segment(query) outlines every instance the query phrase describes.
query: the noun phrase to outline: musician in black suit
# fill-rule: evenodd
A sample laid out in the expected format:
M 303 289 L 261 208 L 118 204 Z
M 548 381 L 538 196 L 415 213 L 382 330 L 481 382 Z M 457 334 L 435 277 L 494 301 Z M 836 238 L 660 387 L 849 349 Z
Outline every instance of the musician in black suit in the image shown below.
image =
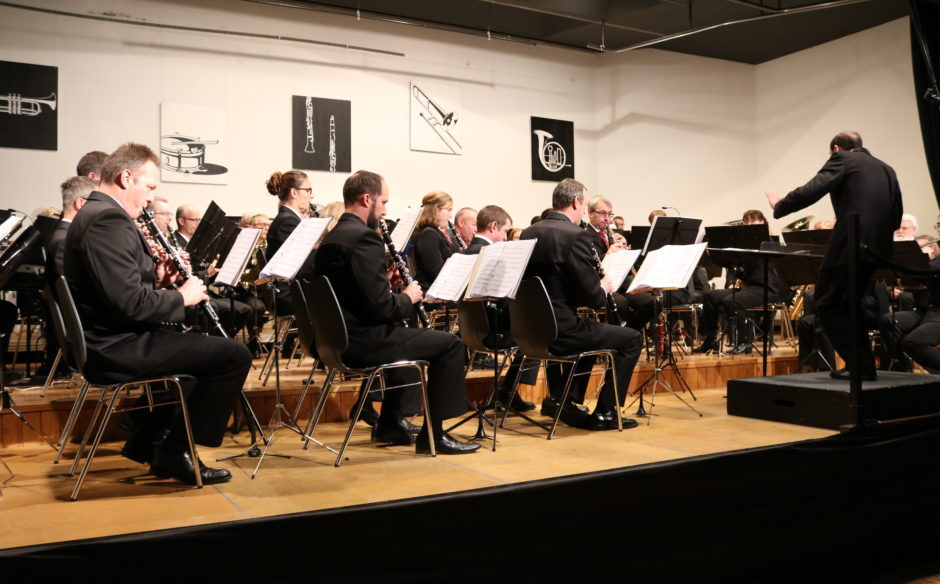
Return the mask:
M 731 354 L 748 354 L 752 352 L 754 337 L 754 326 L 748 326 L 747 309 L 761 306 L 764 298 L 764 266 L 762 260 L 756 259 L 735 270 L 729 270 L 725 288 L 705 292 L 702 301 L 703 306 L 700 327 L 703 343 L 692 351 L 696 353 L 707 353 L 718 348 L 719 340 L 716 338 L 720 313 L 734 323 L 734 345 Z M 768 302 L 776 302 L 781 299 L 784 287 L 773 266 L 768 266 L 767 293 Z M 747 210 L 742 217 L 744 225 L 766 224 L 766 219 L 760 210 Z M 737 279 L 741 279 L 741 286 L 737 287 Z M 770 323 L 765 323 L 763 328 L 768 329 Z
M 627 249 L 626 239 L 620 234 L 614 234 L 610 228 L 610 224 L 613 217 L 612 204 L 610 200 L 602 196 L 596 196 L 588 201 L 588 215 L 589 219 L 586 230 L 593 235 L 593 243 L 600 259 L 604 258 L 607 253 Z M 614 291 L 613 296 L 618 312 L 623 320 L 628 326 L 637 330 L 643 330 L 646 326 L 655 317 L 655 298 L 649 293 L 625 294 L 626 290 L 633 276 L 629 276 L 625 280 L 619 291 Z
M 413 238 L 414 248 L 415 278 L 419 283 L 423 291 L 427 291 L 433 283 L 447 259 L 458 251 L 457 244 L 449 232 L 448 225 L 453 212 L 453 200 L 446 192 L 434 191 L 424 196 L 422 200 L 422 212 L 417 221 Z
M 343 189 L 346 211 L 320 244 L 315 260 L 314 277 L 327 276 L 333 286 L 342 309 L 348 333 L 349 347 L 342 357 L 350 366 L 366 366 L 405 359 L 428 360 L 428 398 L 436 450 L 442 454 L 457 454 L 475 451 L 480 445 L 463 443 L 444 433 L 443 421 L 465 412 L 465 389 L 464 368 L 466 349 L 458 337 L 449 333 L 425 329 L 400 327 L 399 322 L 410 317 L 414 311 L 413 305 L 424 297 L 419 286 L 414 280 L 399 294 L 391 293 L 385 265 L 385 245 L 375 229 L 387 211 L 388 187 L 381 175 L 359 170 L 348 178 Z M 403 423 L 401 402 L 404 391 L 386 391 L 374 436 L 380 441 L 409 444 L 412 437 Z M 418 453 L 430 452 L 430 444 L 426 419 L 425 424 L 414 443 Z M 388 378 L 401 378 L 390 370 Z
M 312 196 L 312 186 L 305 172 L 297 170 L 291 170 L 283 173 L 274 171 L 266 183 L 267 189 L 270 194 L 278 197 L 280 204 L 277 214 L 269 227 L 266 240 L 267 244 L 266 256 L 270 261 L 301 221 L 308 217 Z M 275 285 L 276 292 L 276 312 L 278 316 L 290 315 L 295 312 L 290 297 L 289 284 L 278 281 Z M 312 251 L 296 275 L 297 278 L 309 277 L 312 272 L 315 255 Z M 270 298 L 265 298 L 266 302 L 270 303 Z
M 148 243 L 133 221 L 152 198 L 159 181 L 159 159 L 146 145 L 126 144 L 117 149 L 104 162 L 99 190 L 92 193 L 70 226 L 65 245 L 65 272 L 84 327 L 87 350 L 87 366 L 102 378 L 115 381 L 168 374 L 187 374 L 195 378 L 185 383 L 194 441 L 212 447 L 220 445 L 228 419 L 251 364 L 251 357 L 242 343 L 223 338 L 170 332 L 160 328 L 164 321 L 179 321 L 185 308 L 206 300 L 204 283 L 194 276 L 175 290 L 162 289 L 180 276 L 170 263 L 153 259 Z M 173 408 L 159 407 L 137 426 L 121 453 L 137 462 L 150 463 L 152 474 L 192 483 L 194 463 L 200 465 L 203 483 L 210 484 L 230 480 L 229 470 L 208 468 L 190 458 L 182 418 Z
M 505 210 L 495 205 L 489 205 L 482 208 L 476 215 L 477 224 L 474 230 L 475 234 L 464 252 L 471 255 L 479 254 L 485 246 L 505 241 L 513 227 L 511 218 Z M 508 305 L 504 299 L 493 303 L 489 312 L 491 334 L 486 343 L 488 347 L 501 348 L 512 347 L 516 343 L 507 335 L 510 329 Z M 517 352 L 512 360 L 496 397 L 498 404 L 506 404 L 522 362 L 522 355 Z M 535 409 L 535 404 L 526 401 L 517 393 L 510 404 L 510 409 L 517 411 L 529 411 Z M 533 385 L 537 382 L 537 372 L 534 368 L 524 372 L 522 382 Z
M 852 320 L 861 321 L 859 315 L 850 314 L 850 298 L 848 232 L 849 214 L 858 213 L 858 239 L 864 248 L 859 251 L 855 286 L 858 291 L 865 291 L 877 265 L 877 258 L 868 251 L 890 259 L 892 252 L 892 234 L 900 225 L 903 208 L 900 189 L 895 172 L 889 165 L 871 155 L 862 145 L 862 138 L 855 132 L 841 132 L 830 141 L 830 158 L 810 181 L 781 198 L 769 188 L 765 193 L 776 219 L 811 205 L 829 193 L 836 216 L 836 222 L 816 286 L 816 305 L 820 322 L 839 354 L 851 365 Z M 859 325 L 857 338 L 859 374 L 865 379 L 874 379 L 876 375 L 875 363 L 865 328 Z M 847 368 L 831 373 L 834 378 L 849 379 Z
M 632 328 L 599 323 L 578 317 L 577 310 L 580 306 L 603 307 L 606 301 L 605 294 L 613 289 L 607 277 L 600 279 L 592 263 L 591 234 L 578 226 L 586 209 L 586 188 L 574 179 L 566 179 L 556 185 L 552 197 L 552 211 L 543 219 L 524 230 L 520 239 L 538 239 L 525 273 L 526 278 L 541 277 L 554 308 L 559 336 L 550 348 L 554 353 L 567 354 L 599 348 L 614 349 L 617 387 L 613 387 L 610 372 L 606 376 L 595 411 L 589 415 L 573 403 L 559 404 L 569 367 L 548 367 L 547 373 L 550 395 L 543 403 L 542 414 L 552 415 L 562 406 L 562 420 L 571 425 L 593 430 L 616 429 L 619 408 L 623 403 L 642 345 L 641 334 Z M 578 376 L 569 396 L 577 404 L 583 400 L 589 376 Z M 593 359 L 584 359 L 579 363 L 578 372 L 586 372 L 593 366 Z M 636 426 L 636 420 L 624 419 L 623 428 Z

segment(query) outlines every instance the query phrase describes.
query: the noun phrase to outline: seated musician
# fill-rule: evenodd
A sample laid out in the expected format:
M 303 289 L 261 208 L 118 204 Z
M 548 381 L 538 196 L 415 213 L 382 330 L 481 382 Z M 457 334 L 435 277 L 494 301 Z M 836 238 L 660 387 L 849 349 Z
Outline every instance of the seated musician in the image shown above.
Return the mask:
M 612 204 L 610 200 L 602 196 L 595 196 L 588 203 L 588 214 L 589 220 L 586 230 L 593 235 L 593 243 L 601 261 L 608 252 L 614 252 L 628 248 L 626 240 L 621 234 L 614 233 L 609 229 L 613 217 Z M 626 290 L 630 284 L 632 278 L 628 276 L 619 290 L 612 293 L 620 317 L 628 326 L 637 330 L 642 330 L 655 317 L 655 298 L 649 293 L 625 294 Z M 607 321 L 616 323 L 609 316 Z
M 478 230 L 477 223 L 477 211 L 469 207 L 465 207 L 458 210 L 454 217 L 454 230 L 461 239 L 463 245 L 461 247 L 465 250 L 476 234 Z
M 274 171 L 266 183 L 269 194 L 278 197 L 280 205 L 277 214 L 268 229 L 266 241 L 267 246 L 266 255 L 268 260 L 271 260 L 302 219 L 308 218 L 312 197 L 312 186 L 305 172 L 297 170 L 291 170 L 283 173 Z M 279 316 L 292 315 L 294 311 L 290 296 L 289 285 L 284 282 L 276 282 L 274 287 L 276 291 L 276 306 L 269 306 Z M 296 278 L 308 277 L 312 273 L 314 253 L 311 253 L 297 273 Z M 264 300 L 270 304 L 270 298 Z
M 416 224 L 413 239 L 414 247 L 413 254 L 415 266 L 415 277 L 424 292 L 432 285 L 446 260 L 458 250 L 457 243 L 449 232 L 448 226 L 453 210 L 453 201 L 449 194 L 437 190 L 424 196 L 422 200 L 423 210 Z
M 479 448 L 479 444 L 464 443 L 443 432 L 443 421 L 465 412 L 465 389 L 464 368 L 466 348 L 456 335 L 440 331 L 399 326 L 399 322 L 410 317 L 414 311 L 413 305 L 422 300 L 423 295 L 417 282 L 412 282 L 399 294 L 392 294 L 385 266 L 385 245 L 375 230 L 387 211 L 388 187 L 381 175 L 366 171 L 357 171 L 346 180 L 342 192 L 347 211 L 322 241 L 315 257 L 314 277 L 328 276 L 342 309 L 348 333 L 349 347 L 342 357 L 349 366 L 367 366 L 400 360 L 428 360 L 428 400 L 436 451 L 441 454 L 459 454 L 471 452 Z M 427 419 L 418 436 L 413 438 L 402 416 L 402 399 L 407 390 L 385 391 L 380 416 L 372 434 L 380 441 L 398 444 L 414 444 L 417 453 L 429 453 L 430 447 Z M 390 370 L 386 376 L 389 387 L 411 377 L 404 370 Z
M 513 229 L 511 216 L 503 209 L 495 205 L 489 205 L 482 208 L 476 215 L 477 224 L 474 230 L 475 234 L 464 253 L 469 254 L 479 254 L 482 248 L 491 244 L 506 241 L 509 233 Z M 508 307 L 504 299 L 493 304 L 493 311 L 490 318 L 491 336 L 486 341 L 487 346 L 495 348 L 505 348 L 514 346 L 515 342 L 507 335 L 510 328 Z M 522 355 L 517 352 L 505 374 L 504 380 L 498 391 L 496 398 L 499 404 L 506 404 L 521 365 Z M 525 401 L 517 392 L 509 406 L 514 411 L 529 411 L 535 409 L 535 403 Z M 522 383 L 535 385 L 538 373 L 534 368 L 523 372 Z
M 753 327 L 747 325 L 746 309 L 761 306 L 764 300 L 764 270 L 763 261 L 754 260 L 743 266 L 742 270 L 729 274 L 726 288 L 706 292 L 703 299 L 703 308 L 700 323 L 700 330 L 704 340 L 702 344 L 693 350 L 694 353 L 707 353 L 717 349 L 720 341 L 716 338 L 720 311 L 729 319 L 734 319 L 734 325 L 737 333 L 736 344 L 731 353 L 737 355 L 751 352 L 753 347 L 754 333 Z M 772 303 L 780 301 L 784 286 L 779 279 L 774 268 L 770 265 L 768 275 L 768 302 Z M 743 220 L 745 225 L 766 224 L 766 219 L 760 210 L 749 210 L 744 213 Z M 737 278 L 743 281 L 741 288 L 734 288 Z
M 542 404 L 542 414 L 554 416 L 558 407 L 562 407 L 561 420 L 567 424 L 590 430 L 618 429 L 617 419 L 642 347 L 642 336 L 632 328 L 599 323 L 578 317 L 577 310 L 580 306 L 603 307 L 606 302 L 605 294 L 612 291 L 611 281 L 599 277 L 592 262 L 591 234 L 578 226 L 587 208 L 586 189 L 581 183 L 572 179 L 566 179 L 557 184 L 552 195 L 552 210 L 543 219 L 524 230 L 520 239 L 538 239 L 525 273 L 524 278 L 541 277 L 554 308 L 559 335 L 550 349 L 559 355 L 601 348 L 614 350 L 617 387 L 613 385 L 610 372 L 606 376 L 594 413 L 588 415 L 585 409 L 576 404 L 583 402 L 589 375 L 578 376 L 569 396 L 569 403 L 561 404 L 561 397 L 570 365 L 560 368 L 554 365 L 546 368 L 550 395 Z M 578 367 L 578 373 L 589 371 L 593 365 L 593 359 L 582 359 Z M 636 420 L 623 419 L 623 428 L 636 427 Z
M 194 378 L 185 383 L 193 438 L 198 443 L 212 448 L 220 445 L 237 396 L 251 365 L 251 357 L 244 345 L 231 339 L 166 331 L 161 328 L 161 322 L 181 320 L 185 306 L 193 306 L 207 299 L 203 282 L 194 276 L 174 290 L 161 289 L 180 277 L 175 267 L 165 260 L 156 261 L 133 220 L 152 199 L 159 182 L 159 158 L 146 146 L 131 143 L 120 146 L 103 164 L 100 186 L 76 215 L 66 237 L 64 257 L 65 274 L 83 324 L 87 346 L 87 367 L 102 378 L 118 381 L 133 377 L 157 377 L 168 374 L 188 374 Z M 209 468 L 190 458 L 183 421 L 176 408 L 160 407 L 137 421 L 121 454 L 138 462 L 150 464 L 150 473 L 192 484 L 194 465 L 198 465 L 205 485 L 230 480 L 229 470 Z

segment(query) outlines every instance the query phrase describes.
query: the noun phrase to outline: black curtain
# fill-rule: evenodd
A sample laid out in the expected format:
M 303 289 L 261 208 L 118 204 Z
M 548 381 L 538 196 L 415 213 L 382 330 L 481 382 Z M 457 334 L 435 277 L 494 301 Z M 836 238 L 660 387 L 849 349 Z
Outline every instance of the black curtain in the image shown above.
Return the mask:
M 940 53 L 940 6 L 936 0 L 910 0 L 912 57 L 914 81 L 922 134 L 928 168 L 936 197 L 940 206 L 940 98 L 937 94 L 936 76 Z

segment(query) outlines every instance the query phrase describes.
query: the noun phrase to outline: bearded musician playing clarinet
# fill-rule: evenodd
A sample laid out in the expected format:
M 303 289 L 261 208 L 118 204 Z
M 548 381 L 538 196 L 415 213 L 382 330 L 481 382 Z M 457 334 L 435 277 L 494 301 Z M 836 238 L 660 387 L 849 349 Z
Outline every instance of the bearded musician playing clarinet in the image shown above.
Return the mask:
M 402 293 L 394 294 L 390 291 L 389 275 L 385 270 L 385 247 L 376 229 L 386 213 L 388 187 L 381 175 L 359 170 L 347 179 L 343 188 L 345 212 L 319 245 L 314 264 L 314 277 L 325 276 L 329 278 L 340 304 L 348 331 L 349 346 L 342 359 L 351 366 L 368 366 L 400 360 L 428 360 L 428 400 L 436 453 L 441 454 L 463 454 L 479 449 L 479 445 L 459 441 L 443 432 L 443 421 L 466 412 L 464 368 L 467 350 L 459 338 L 449 333 L 426 329 L 400 327 L 398 323 L 414 314 L 413 305 L 424 298 L 417 281 L 411 282 Z M 430 445 L 427 422 L 414 439 L 403 417 L 401 403 L 403 391 L 391 391 L 385 393 L 379 418 L 372 435 L 378 441 L 405 445 L 415 443 L 416 453 L 430 453 Z M 390 370 L 386 377 L 405 375 L 397 370 Z M 389 379 L 391 385 L 399 385 L 403 379 Z
M 164 289 L 181 277 L 169 260 L 155 260 L 148 243 L 133 221 L 152 200 L 159 181 L 159 159 L 147 146 L 127 143 L 108 156 L 102 167 L 100 184 L 74 218 L 65 241 L 64 271 L 83 325 L 87 347 L 87 366 L 101 377 L 116 382 L 130 378 L 185 374 L 193 377 L 184 383 L 194 442 L 211 447 L 220 446 L 233 406 L 251 365 L 251 356 L 244 344 L 226 338 L 171 332 L 160 327 L 163 322 L 183 320 L 184 308 L 208 300 L 203 282 L 193 276 L 175 290 Z M 160 407 L 142 418 L 124 418 L 132 433 L 121 452 L 127 458 L 150 465 L 150 473 L 192 484 L 195 464 L 199 466 L 203 484 L 221 483 L 232 478 L 229 470 L 208 468 L 190 457 L 183 420 L 176 408 Z

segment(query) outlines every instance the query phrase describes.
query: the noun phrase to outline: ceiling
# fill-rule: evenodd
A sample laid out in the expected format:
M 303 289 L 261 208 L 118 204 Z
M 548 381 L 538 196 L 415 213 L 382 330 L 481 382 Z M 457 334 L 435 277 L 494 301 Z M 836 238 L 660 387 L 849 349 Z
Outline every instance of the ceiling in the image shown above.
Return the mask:
M 474 34 L 514 42 L 545 44 L 592 52 L 611 52 L 651 46 L 661 49 L 752 64 L 764 62 L 908 15 L 907 0 L 308 0 L 249 0 L 260 3 L 345 14 L 367 18 Z

